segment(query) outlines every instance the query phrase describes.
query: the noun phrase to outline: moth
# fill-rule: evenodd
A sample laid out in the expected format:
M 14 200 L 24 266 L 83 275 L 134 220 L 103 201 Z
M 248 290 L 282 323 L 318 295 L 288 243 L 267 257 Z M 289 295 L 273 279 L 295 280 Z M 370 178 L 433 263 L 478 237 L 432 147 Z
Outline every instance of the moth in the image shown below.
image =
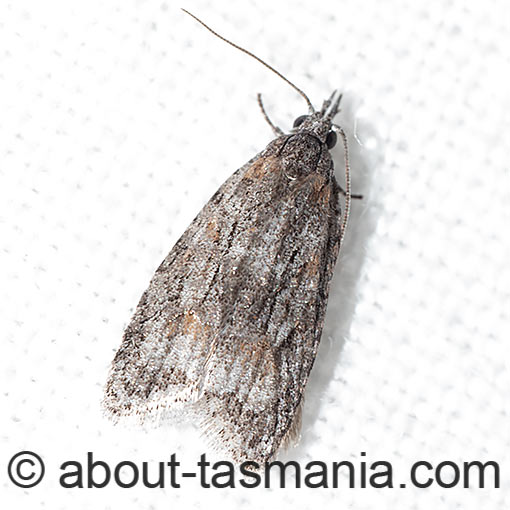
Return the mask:
M 261 464 L 274 458 L 281 447 L 296 441 L 299 435 L 304 390 L 315 359 L 322 332 L 331 278 L 347 224 L 351 196 L 346 135 L 333 121 L 342 95 L 335 91 L 317 112 L 306 95 L 273 68 L 251 53 L 220 36 L 192 14 L 188 13 L 217 36 L 253 57 L 284 79 L 306 99 L 310 112 L 295 119 L 291 132 L 285 133 L 274 126 L 265 112 L 259 95 L 262 112 L 277 136 L 266 148 L 238 170 L 219 188 L 184 233 L 156 271 L 124 333 L 122 343 L 113 360 L 106 386 L 103 404 L 108 414 L 114 419 L 127 415 L 177 415 L 197 424 L 213 446 L 229 455 L 235 462 L 254 461 Z M 346 186 L 345 192 L 336 182 L 330 150 L 337 140 L 336 132 L 340 134 L 344 143 Z M 346 195 L 343 215 L 339 203 L 339 193 Z

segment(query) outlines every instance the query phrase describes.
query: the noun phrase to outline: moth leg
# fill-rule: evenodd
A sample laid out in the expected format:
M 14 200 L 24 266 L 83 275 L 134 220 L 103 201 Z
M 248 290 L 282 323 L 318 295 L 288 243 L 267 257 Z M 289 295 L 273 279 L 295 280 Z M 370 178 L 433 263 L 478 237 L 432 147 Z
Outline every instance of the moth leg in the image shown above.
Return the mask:
M 262 113 L 266 121 L 270 126 L 275 134 L 279 136 L 284 134 L 282 130 L 278 127 L 274 125 L 267 114 L 265 110 L 262 102 L 262 98 L 260 93 L 258 93 L 257 96 L 258 103 Z
M 363 199 L 363 195 L 359 194 L 351 194 L 351 198 L 354 199 Z M 345 196 L 346 196 L 346 192 L 345 191 L 341 186 L 337 184 L 337 189 Z

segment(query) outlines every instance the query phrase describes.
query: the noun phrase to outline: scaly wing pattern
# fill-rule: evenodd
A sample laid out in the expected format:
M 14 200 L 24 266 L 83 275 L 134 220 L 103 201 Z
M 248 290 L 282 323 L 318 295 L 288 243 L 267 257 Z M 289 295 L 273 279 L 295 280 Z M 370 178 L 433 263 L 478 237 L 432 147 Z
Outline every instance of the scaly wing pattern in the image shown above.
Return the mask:
M 335 180 L 314 172 L 294 180 L 290 180 L 278 152 L 285 139 L 277 139 L 265 150 L 230 177 L 200 212 L 158 269 L 141 299 L 113 362 L 105 392 L 104 408 L 114 417 L 129 414 L 144 415 L 166 410 L 179 409 L 199 424 L 214 445 L 227 452 L 236 460 L 269 461 L 295 427 L 305 385 L 314 360 L 321 333 L 330 280 L 338 251 L 340 214 Z

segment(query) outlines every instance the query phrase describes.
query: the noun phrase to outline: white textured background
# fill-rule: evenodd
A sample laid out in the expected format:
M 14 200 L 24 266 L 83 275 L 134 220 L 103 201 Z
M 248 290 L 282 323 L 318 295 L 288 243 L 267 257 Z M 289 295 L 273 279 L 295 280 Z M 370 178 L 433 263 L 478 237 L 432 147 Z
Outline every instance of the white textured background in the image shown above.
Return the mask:
M 307 392 L 302 442 L 282 459 L 360 462 L 363 450 L 367 461 L 386 460 L 394 463 L 396 486 L 407 480 L 407 471 L 414 460 L 499 461 L 502 489 L 348 489 L 345 478 L 341 489 L 203 490 L 191 479 L 180 490 L 108 489 L 63 490 L 58 484 L 59 464 L 68 459 L 84 460 L 87 450 L 112 464 L 121 460 L 164 460 L 173 451 L 189 469 L 206 448 L 194 427 L 163 426 L 152 430 L 112 425 L 102 417 L 99 404 L 107 370 L 130 315 L 156 267 L 203 204 L 226 178 L 273 138 L 256 105 L 255 94 L 262 91 L 272 117 L 285 130 L 306 108 L 299 96 L 260 65 L 217 40 L 168 1 L 81 1 L 3 1 L 0 6 L 0 321 L 1 341 L 0 497 L 3 508 L 33 509 L 138 508 L 204 508 L 501 509 L 510 507 L 510 432 L 509 263 L 510 183 L 508 165 L 510 140 L 509 51 L 510 8 L 507 1 L 333 1 L 181 2 L 215 28 L 269 61 L 306 91 L 317 107 L 338 86 L 345 92 L 344 110 L 337 119 L 351 135 L 354 191 L 366 193 L 364 202 L 355 202 L 346 244 L 337 266 L 322 344 Z M 46 479 L 35 489 L 21 490 L 8 481 L 5 464 L 12 455 L 23 448 L 37 451 L 46 461 Z M 341 150 L 336 149 L 337 171 L 341 180 Z

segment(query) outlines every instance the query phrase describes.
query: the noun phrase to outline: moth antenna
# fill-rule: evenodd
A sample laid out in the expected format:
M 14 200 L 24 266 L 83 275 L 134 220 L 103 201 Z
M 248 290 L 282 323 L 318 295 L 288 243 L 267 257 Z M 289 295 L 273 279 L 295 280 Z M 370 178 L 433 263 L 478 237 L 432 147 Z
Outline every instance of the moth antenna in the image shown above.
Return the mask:
M 314 114 L 315 110 L 311 102 L 305 93 L 277 70 L 257 56 L 249 51 L 227 39 L 219 34 L 197 17 L 182 7 L 181 10 L 193 18 L 204 27 L 214 35 L 225 42 L 237 49 L 243 52 L 256 60 L 278 76 L 288 84 L 304 98 L 309 108 L 310 112 Z
M 365 197 L 361 194 L 356 194 L 350 193 L 350 198 L 353 199 L 359 199 L 361 200 Z M 333 123 L 332 126 L 337 129 L 336 130 L 340 131 L 344 132 L 343 131 L 342 127 L 337 124 Z M 346 191 L 340 186 L 339 185 L 339 189 L 341 193 L 345 196 L 347 195 Z M 344 148 L 345 146 L 345 141 L 346 143 L 345 137 L 345 133 L 340 135 L 342 136 L 344 143 Z
M 282 130 L 278 127 L 273 124 L 266 112 L 262 101 L 262 97 L 260 93 L 258 93 L 257 96 L 257 100 L 262 113 L 266 121 L 270 126 L 275 134 L 279 136 L 284 134 Z
M 345 183 L 346 187 L 345 194 L 345 208 L 343 217 L 342 221 L 339 245 L 339 249 L 341 247 L 344 237 L 345 232 L 348 222 L 350 212 L 351 196 L 350 168 L 347 137 L 343 129 L 339 126 L 335 126 L 341 136 L 343 143 L 344 152 L 345 170 Z

